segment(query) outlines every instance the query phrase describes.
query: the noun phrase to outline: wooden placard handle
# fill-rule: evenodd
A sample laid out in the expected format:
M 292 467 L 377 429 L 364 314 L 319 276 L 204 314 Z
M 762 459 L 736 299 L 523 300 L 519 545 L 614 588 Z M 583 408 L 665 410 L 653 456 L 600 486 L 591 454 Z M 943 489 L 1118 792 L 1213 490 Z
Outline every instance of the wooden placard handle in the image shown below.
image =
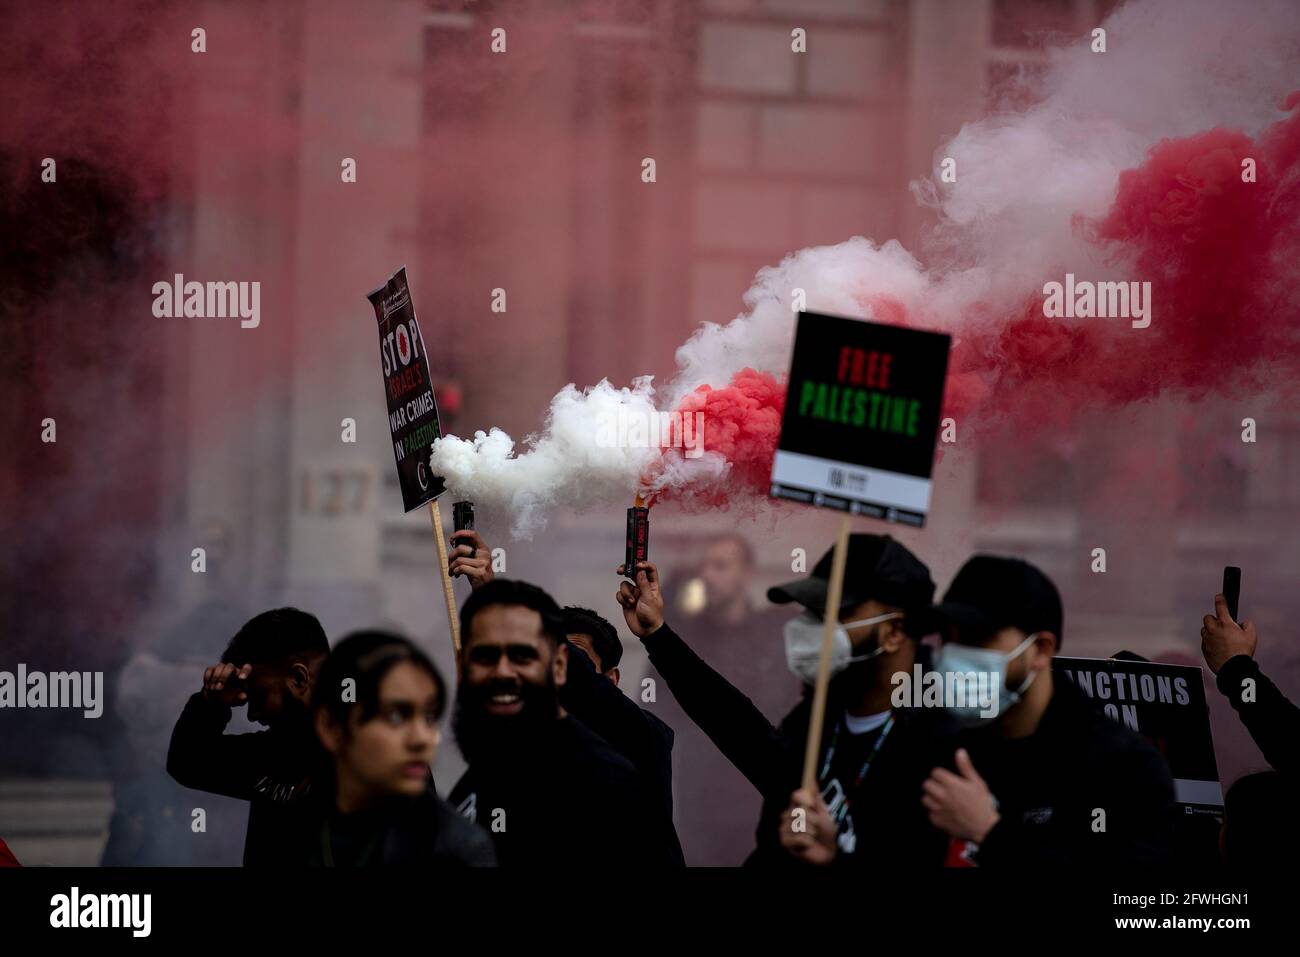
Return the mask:
M 837 625 L 847 556 L 847 545 L 850 528 L 850 514 L 846 512 L 841 517 L 834 550 L 825 611 L 822 644 L 809 724 L 802 783 L 804 789 L 817 793 L 817 762 L 819 755 L 828 694 L 834 630 Z
M 459 620 L 451 578 L 449 572 L 447 542 L 444 535 L 438 502 L 436 499 L 429 502 L 429 509 L 437 546 L 440 572 L 446 604 L 453 647 L 457 662 L 459 664 L 461 645 L 459 629 Z

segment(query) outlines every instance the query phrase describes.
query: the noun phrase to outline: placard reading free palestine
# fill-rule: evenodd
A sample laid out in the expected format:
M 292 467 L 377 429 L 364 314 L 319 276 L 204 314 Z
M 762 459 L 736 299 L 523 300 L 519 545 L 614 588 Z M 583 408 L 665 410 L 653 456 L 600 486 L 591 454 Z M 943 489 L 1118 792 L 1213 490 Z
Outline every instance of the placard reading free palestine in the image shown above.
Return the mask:
M 771 496 L 922 527 L 929 507 L 932 470 L 948 361 L 949 335 L 807 312 L 798 317 L 781 433 L 771 479 Z

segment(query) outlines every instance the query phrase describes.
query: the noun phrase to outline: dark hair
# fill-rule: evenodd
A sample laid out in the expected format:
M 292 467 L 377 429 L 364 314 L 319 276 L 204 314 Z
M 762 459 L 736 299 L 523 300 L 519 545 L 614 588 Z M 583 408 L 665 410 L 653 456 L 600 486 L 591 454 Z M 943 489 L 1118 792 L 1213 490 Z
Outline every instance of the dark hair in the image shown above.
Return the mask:
M 591 609 L 574 606 L 568 606 L 563 609 L 564 630 L 566 634 L 583 634 L 591 637 L 594 652 L 600 659 L 600 670 L 607 671 L 617 666 L 621 660 L 623 648 L 616 629 L 610 622 Z
M 538 612 L 541 618 L 541 632 L 558 645 L 564 641 L 566 633 L 561 610 L 553 598 L 538 586 L 519 580 L 496 578 L 474 591 L 461 607 L 460 614 L 461 635 L 464 642 L 468 644 L 472 631 L 472 622 L 476 614 L 486 608 L 499 605 L 524 607 Z
M 360 721 L 365 722 L 376 716 L 379 708 L 379 689 L 385 676 L 398 664 L 409 663 L 426 672 L 436 686 L 436 716 L 440 718 L 444 711 L 446 700 L 446 685 L 436 667 L 426 654 L 406 638 L 392 632 L 369 630 L 351 633 L 338 643 L 323 666 L 314 690 L 313 705 L 315 709 L 324 709 L 335 723 L 345 727 L 350 709 L 360 707 Z M 344 682 L 347 678 L 355 682 L 355 701 L 345 701 L 343 694 Z
M 1247 774 L 1236 781 L 1226 792 L 1224 802 L 1225 823 L 1224 844 L 1225 863 L 1231 867 L 1253 872 L 1261 868 L 1291 863 L 1300 847 L 1300 842 L 1290 825 L 1298 796 L 1296 782 L 1273 770 Z
M 246 664 L 278 664 L 282 665 L 328 655 L 330 651 L 329 644 L 322 626 L 315 616 L 293 607 L 283 607 L 258 614 L 244 624 L 230 641 L 221 657 L 224 663 L 239 665 Z

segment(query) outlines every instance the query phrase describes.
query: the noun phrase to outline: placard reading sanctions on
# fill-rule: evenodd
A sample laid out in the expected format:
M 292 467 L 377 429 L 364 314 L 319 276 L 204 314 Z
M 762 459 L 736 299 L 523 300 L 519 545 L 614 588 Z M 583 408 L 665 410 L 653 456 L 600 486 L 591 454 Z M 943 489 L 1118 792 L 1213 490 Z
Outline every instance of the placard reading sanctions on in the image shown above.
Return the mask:
M 943 334 L 813 313 L 799 314 L 781 432 L 772 473 L 771 496 L 922 527 L 929 507 L 932 470 L 947 368 L 950 337 Z
M 1215 756 L 1201 668 L 1133 660 L 1055 657 L 1052 668 L 1064 674 L 1099 704 L 1106 715 L 1148 738 L 1167 760 L 1174 780 L 1176 799 L 1184 814 L 1222 812 L 1223 798 Z
M 385 284 L 367 295 L 375 310 L 380 338 L 381 364 L 386 393 L 390 428 L 405 511 L 410 511 L 438 497 L 444 490 L 443 479 L 431 474 L 429 460 L 432 443 L 441 436 L 437 407 L 435 402 L 423 340 L 415 315 L 405 270 L 403 266 Z

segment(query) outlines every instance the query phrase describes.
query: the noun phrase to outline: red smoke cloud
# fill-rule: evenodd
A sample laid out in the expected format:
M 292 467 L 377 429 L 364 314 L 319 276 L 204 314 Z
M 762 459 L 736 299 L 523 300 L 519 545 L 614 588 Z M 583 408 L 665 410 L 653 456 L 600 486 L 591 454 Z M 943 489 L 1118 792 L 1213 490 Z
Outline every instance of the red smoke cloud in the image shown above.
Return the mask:
M 764 493 L 769 486 L 771 469 L 779 436 L 786 388 L 773 375 L 747 368 L 738 373 L 727 386 L 719 388 L 704 385 L 685 396 L 675 411 L 684 417 L 703 413 L 702 445 L 705 452 L 721 454 L 731 466 L 722 481 L 706 483 L 690 489 L 690 504 L 705 507 L 724 507 L 736 493 Z M 655 495 L 655 500 L 682 502 L 686 489 L 670 487 Z M 683 449 L 664 449 L 665 459 L 683 457 Z
M 1155 145 L 1143 166 L 1121 173 L 1114 205 L 1100 221 L 1078 223 L 1116 262 L 1132 262 L 1131 279 L 1152 282 L 1153 321 L 1148 329 L 1135 329 L 1121 319 L 1058 320 L 1043 316 L 1041 293 L 1028 292 L 1022 311 L 998 329 L 957 338 L 947 401 L 948 415 L 1007 418 L 1019 429 L 1068 419 L 1082 405 L 1131 404 L 1172 390 L 1197 400 L 1208 394 L 1262 391 L 1260 379 L 1279 372 L 1292 382 L 1300 375 L 1300 340 L 1296 328 L 1298 297 L 1295 267 L 1300 251 L 1300 114 L 1294 113 L 1253 140 L 1243 133 L 1220 129 Z M 1243 160 L 1256 160 L 1256 182 L 1243 182 Z M 1300 101 L 1295 94 L 1285 104 L 1292 110 Z
M 1244 395 L 1300 383 L 1300 304 L 1296 268 L 1300 252 L 1300 92 L 1283 104 L 1292 114 L 1256 137 L 1221 128 L 1155 145 L 1142 165 L 1120 174 L 1115 201 L 1103 218 L 1075 223 L 1115 263 L 1129 264 L 1128 279 L 1151 283 L 1152 324 L 1141 330 L 1122 318 L 1057 319 L 1044 316 L 1042 289 L 1030 289 L 1010 313 L 992 314 L 984 303 L 964 315 L 955 332 L 943 413 L 976 430 L 996 422 L 1022 434 L 1067 425 L 1081 409 L 1138 403 L 1172 391 L 1195 401 L 1211 394 Z M 725 388 L 700 387 L 680 404 L 678 412 L 706 412 L 705 449 L 723 454 L 732 467 L 728 479 L 691 498 L 700 504 L 723 505 L 734 490 L 765 494 L 779 431 L 785 388 L 772 377 L 746 368 Z M 902 325 L 927 325 L 892 297 L 863 297 L 863 307 L 880 321 Z M 1244 160 L 1255 160 L 1255 182 L 1242 181 Z

